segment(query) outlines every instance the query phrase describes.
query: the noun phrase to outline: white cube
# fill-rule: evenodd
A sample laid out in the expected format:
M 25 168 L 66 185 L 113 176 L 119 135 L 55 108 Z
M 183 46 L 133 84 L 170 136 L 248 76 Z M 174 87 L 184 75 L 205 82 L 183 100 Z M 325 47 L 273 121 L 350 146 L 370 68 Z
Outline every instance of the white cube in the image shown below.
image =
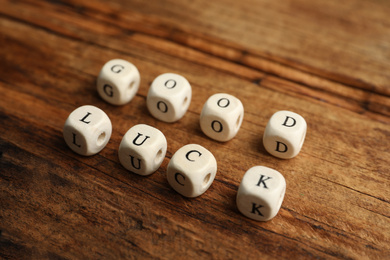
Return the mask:
M 162 121 L 171 123 L 176 121 L 182 118 L 186 112 L 190 104 L 192 95 L 192 90 L 189 82 L 182 76 L 177 74 L 171 73 L 164 73 L 166 74 L 159 75 L 152 83 L 148 92 L 147 99 L 147 106 L 150 113 L 156 118 Z
M 189 197 L 196 197 L 204 193 L 211 185 L 216 175 L 217 169 L 217 163 L 215 158 L 212 153 L 202 146 L 195 144 L 189 144 L 180 148 L 173 156 L 168 165 L 167 172 L 167 179 L 172 188 L 184 196 Z
M 159 130 L 151 126 L 143 124 L 138 124 L 129 129 L 125 135 L 124 135 L 120 144 L 118 153 L 121 164 L 128 170 L 140 175 L 149 175 L 155 172 L 160 166 L 165 156 L 167 149 L 167 142 L 163 133 Z
M 238 209 L 241 213 L 249 218 L 260 221 L 267 221 L 276 216 L 282 204 L 284 198 L 286 187 L 286 183 L 284 177 L 277 171 L 267 167 L 261 166 L 256 166 L 249 169 L 245 174 L 240 184 L 237 194 L 236 201 Z
M 293 112 L 287 111 L 278 111 L 271 117 L 266 127 L 263 137 L 263 144 L 266 150 L 271 154 L 276 157 L 284 159 L 289 159 L 295 157 L 300 151 L 304 142 L 306 134 L 307 129 L 307 125 L 305 119 L 301 116 Z
M 106 145 L 111 137 L 112 129 L 111 121 L 104 111 L 94 106 L 89 105 L 85 105 L 74 110 L 67 119 L 63 128 L 63 135 L 66 143 L 72 150 L 79 154 L 87 156 L 95 154 L 101 151 Z
M 200 126 L 204 134 L 213 139 L 222 142 L 229 141 L 236 135 L 239 130 L 243 120 L 244 114 L 244 109 L 241 101 L 237 98 L 231 95 L 223 93 L 218 93 L 220 94 L 215 94 L 210 97 L 209 98 L 204 105 L 200 117 Z
M 119 59 L 114 59 L 107 62 L 102 68 L 98 77 L 97 82 L 97 90 L 100 96 L 106 101 L 111 104 L 116 105 L 122 105 L 127 103 L 133 99 L 138 90 L 140 83 L 140 75 L 138 69 L 131 63 L 125 60 Z

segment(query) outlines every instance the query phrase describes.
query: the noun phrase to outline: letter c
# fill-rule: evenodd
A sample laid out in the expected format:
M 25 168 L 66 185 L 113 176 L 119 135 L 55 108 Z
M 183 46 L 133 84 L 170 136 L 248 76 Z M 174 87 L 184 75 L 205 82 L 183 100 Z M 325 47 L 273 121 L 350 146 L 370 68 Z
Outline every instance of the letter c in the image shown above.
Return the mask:
M 182 186 L 184 186 L 184 183 L 183 183 L 178 180 L 178 176 L 181 176 L 184 182 L 185 180 L 185 176 L 182 174 L 178 172 L 175 174 L 175 181 L 181 185 Z
M 190 154 L 194 153 L 198 153 L 200 158 L 201 154 L 202 155 L 199 151 L 195 150 L 193 150 L 189 151 L 186 155 L 187 160 L 188 160 L 192 162 L 196 161 L 191 159 L 190 158 Z

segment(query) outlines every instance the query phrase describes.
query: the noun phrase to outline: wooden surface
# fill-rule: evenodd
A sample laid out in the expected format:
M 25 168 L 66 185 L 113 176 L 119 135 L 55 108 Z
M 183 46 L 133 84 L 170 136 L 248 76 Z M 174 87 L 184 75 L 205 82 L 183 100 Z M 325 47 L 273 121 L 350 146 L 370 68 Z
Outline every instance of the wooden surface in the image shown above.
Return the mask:
M 152 1 L 0 0 L 0 258 L 11 259 L 211 259 L 311 259 L 390 259 L 390 142 L 390 1 L 295 0 L 291 1 L 244 0 Z M 238 186 L 245 171 L 256 164 L 275 168 L 284 175 L 287 183 L 286 195 L 279 214 L 269 222 L 252 221 L 239 213 L 234 202 Z M 165 174 L 168 162 L 176 150 L 188 143 L 201 144 L 213 153 L 218 163 L 217 177 L 208 191 L 200 197 L 193 199 L 184 198 L 169 187 Z M 160 170 L 148 177 L 138 176 L 127 171 L 120 165 L 117 152 L 122 137 L 129 128 L 137 123 L 145 123 L 161 129 L 168 141 L 168 151 Z M 111 119 L 114 128 L 111 140 L 103 151 L 93 157 L 82 157 L 72 152 L 63 141 L 62 126 L 72 110 L 87 103 L 105 110 Z M 164 72 L 174 72 L 185 76 L 192 85 L 193 97 L 189 110 L 180 121 L 170 124 L 155 120 L 146 109 L 146 96 L 150 84 L 155 77 Z M 224 91 L 239 98 L 245 107 L 244 121 L 238 135 L 226 144 L 210 140 L 200 130 L 199 117 L 203 104 L 210 95 Z M 262 136 L 268 119 L 277 110 L 291 110 L 303 116 L 308 124 L 308 133 L 301 152 L 295 159 L 283 160 L 270 156 L 262 146 Z M 113 58 L 126 59 L 137 66 L 142 77 L 139 92 L 130 103 L 119 107 L 108 104 L 98 96 L 95 85 L 97 76 L 104 63 Z

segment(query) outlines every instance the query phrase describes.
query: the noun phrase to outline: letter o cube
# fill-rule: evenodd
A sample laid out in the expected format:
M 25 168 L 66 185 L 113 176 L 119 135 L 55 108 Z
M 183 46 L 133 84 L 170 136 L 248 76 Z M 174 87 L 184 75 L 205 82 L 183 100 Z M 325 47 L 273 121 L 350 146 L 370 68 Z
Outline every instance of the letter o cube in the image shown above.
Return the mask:
M 215 94 L 210 97 L 209 98 L 204 105 L 200 117 L 200 126 L 203 132 L 209 137 L 215 140 L 222 142 L 228 141 L 234 137 L 239 130 L 243 120 L 244 114 L 244 109 L 241 101 L 237 98 L 231 95 L 223 93 L 218 93 L 220 94 Z
M 186 112 L 190 104 L 192 95 L 192 90 L 189 82 L 182 76 L 177 74 L 171 73 L 166 73 L 160 75 L 154 79 L 149 89 L 147 97 L 147 107 L 150 113 L 156 118 L 162 121 L 171 123 L 176 121 L 182 118 Z
M 128 130 L 126 134 L 124 135 L 120 144 L 118 153 L 121 164 L 128 170 L 140 175 L 149 175 L 155 172 L 160 166 L 165 156 L 167 149 L 167 142 L 163 133 L 159 130 L 151 126 L 143 124 L 139 124 L 134 126 Z
M 168 164 L 167 173 L 167 179 L 172 188 L 184 196 L 189 197 L 196 197 L 204 193 L 211 185 L 215 177 L 217 170 L 217 163 L 215 158 L 212 153 L 202 146 L 195 144 L 190 144 L 182 147 L 175 153 Z
M 240 184 L 237 194 L 236 200 L 237 206 L 240 212 L 247 217 L 259 221 L 267 221 L 273 218 L 278 213 L 285 195 L 286 185 L 284 177 L 277 171 L 267 167 L 261 166 L 256 166 L 249 169 L 245 174 Z
M 81 155 L 88 156 L 93 155 L 101 151 L 106 145 L 111 137 L 112 129 L 111 121 L 104 111 L 94 106 L 89 105 L 85 105 L 74 110 L 67 119 L 63 128 L 63 134 L 66 144 L 75 152 Z
M 263 137 L 263 144 L 266 150 L 272 155 L 279 158 L 285 159 L 289 159 L 295 157 L 300 151 L 304 141 L 306 135 L 307 125 L 305 119 L 301 116 L 293 112 L 287 111 L 278 111 L 271 117 L 266 127 Z
M 107 62 L 102 68 L 98 77 L 97 82 L 97 90 L 102 99 L 111 104 L 116 105 L 123 105 L 131 101 L 137 92 L 139 87 L 140 81 L 140 75 L 138 69 L 131 63 L 125 60 L 119 59 L 114 59 Z

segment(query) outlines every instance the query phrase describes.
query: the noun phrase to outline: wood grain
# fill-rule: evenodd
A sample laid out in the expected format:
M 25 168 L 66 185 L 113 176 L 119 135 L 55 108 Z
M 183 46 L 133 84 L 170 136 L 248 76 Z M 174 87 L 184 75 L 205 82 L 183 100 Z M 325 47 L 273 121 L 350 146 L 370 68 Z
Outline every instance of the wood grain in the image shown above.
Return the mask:
M 303 259 L 390 259 L 390 173 L 389 169 L 390 157 L 390 42 L 389 3 L 385 1 L 277 1 L 229 0 L 207 1 L 66 1 L 0 0 L 0 227 L 0 257 L 7 259 L 190 259 L 278 259 L 282 258 Z M 280 213 L 272 220 L 264 223 L 250 220 L 239 213 L 235 205 L 235 196 L 243 174 L 253 165 L 264 165 L 280 171 L 286 177 L 287 191 Z M 217 159 L 218 171 L 214 183 L 204 195 L 194 199 L 186 199 L 170 188 L 165 176 L 167 164 L 176 150 L 187 143 L 197 143 L 209 149 Z M 169 141 L 167 155 L 159 170 L 149 177 L 138 176 L 127 171 L 120 165 L 117 152 L 122 137 L 131 126 L 140 123 L 149 124 L 161 130 Z M 62 138 L 62 127 L 70 112 L 84 104 L 96 105 L 107 113 L 113 124 L 112 138 L 104 150 L 95 156 L 83 157 L 71 152 Z M 170 124 L 155 120 L 146 109 L 146 96 L 150 84 L 156 76 L 167 71 L 184 75 L 192 85 L 193 96 L 189 110 L 180 121 Z M 295 159 L 281 160 L 270 156 L 262 146 L 262 135 L 270 115 L 279 110 L 290 110 L 301 114 L 308 122 L 308 133 L 301 152 Z M 199 117 L 203 104 L 210 95 L 224 91 L 239 98 L 245 107 L 244 121 L 238 135 L 226 144 L 210 140 L 200 130 Z M 99 97 L 95 88 L 96 78 L 104 62 L 114 58 L 123 58 L 136 65 L 141 75 L 141 86 L 135 98 L 124 106 L 111 106 Z

